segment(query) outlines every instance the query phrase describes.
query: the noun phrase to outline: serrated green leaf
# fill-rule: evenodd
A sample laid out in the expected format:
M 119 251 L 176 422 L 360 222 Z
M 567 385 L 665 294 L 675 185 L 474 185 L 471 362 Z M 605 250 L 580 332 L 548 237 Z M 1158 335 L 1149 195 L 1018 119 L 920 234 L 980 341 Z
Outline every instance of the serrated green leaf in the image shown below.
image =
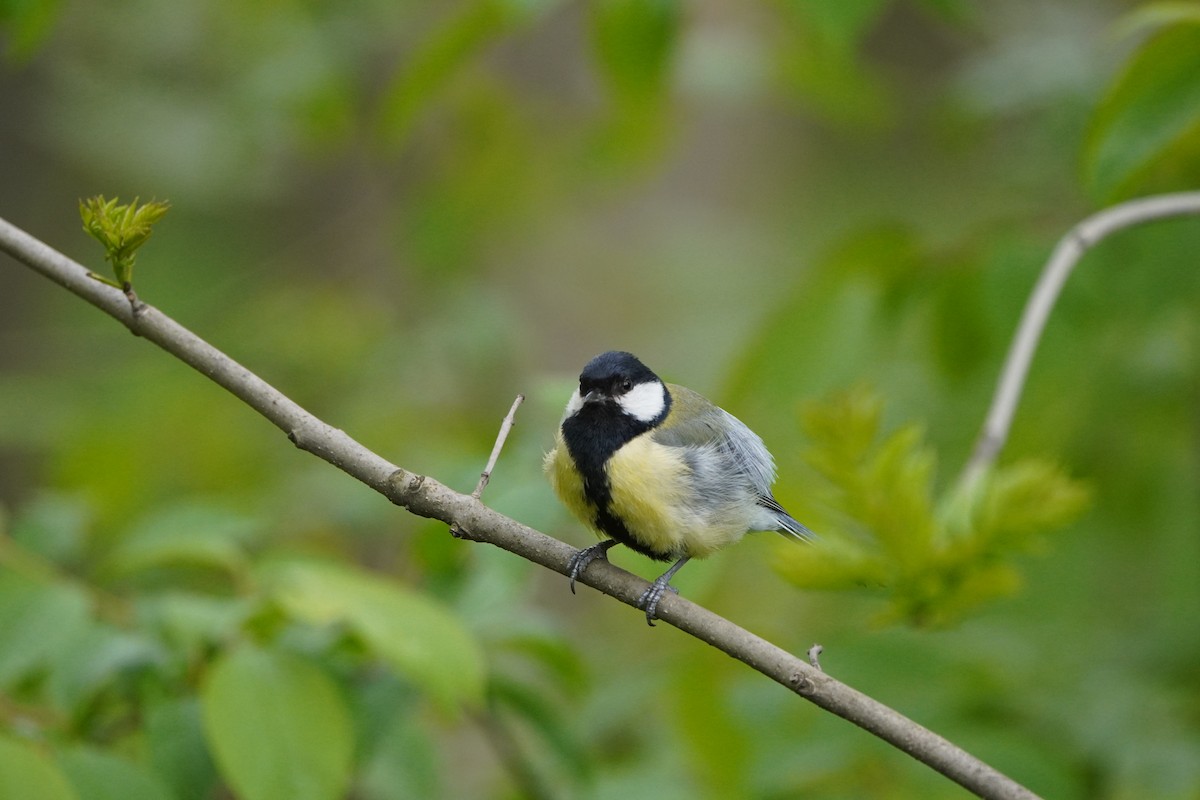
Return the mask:
M 1084 155 L 1084 167 L 1088 185 L 1096 196 L 1108 200 L 1135 193 L 1150 173 L 1170 172 L 1165 181 L 1169 187 L 1181 188 L 1179 176 L 1193 176 L 1200 173 L 1200 80 L 1200 24 L 1189 20 L 1170 27 L 1151 38 L 1141 46 L 1101 103 L 1091 124 Z
M 1071 479 L 1050 463 L 1033 460 L 1024 460 L 997 470 L 990 478 L 982 512 L 986 517 L 988 526 L 1000 534 L 1009 533 L 1021 534 L 1062 527 L 1075 519 L 1088 506 L 1090 494 L 1084 485 Z
M 923 433 L 915 424 L 897 430 L 885 440 L 864 473 L 867 489 L 864 495 L 863 519 L 871 525 L 877 536 L 897 560 L 919 559 L 928 548 L 935 526 L 931 493 L 935 458 L 931 449 L 922 445 Z
M 831 480 L 849 479 L 861 466 L 877 436 L 882 412 L 882 399 L 874 392 L 861 386 L 836 393 L 824 402 L 813 402 L 805 405 L 801 412 L 802 428 L 813 445 L 807 455 L 810 462 Z
M 37 581 L 9 572 L 0 574 L 0 687 L 7 687 L 33 670 L 41 667 L 85 631 L 90 622 L 88 598 L 82 591 L 69 584 Z
M 375 656 L 388 663 L 448 707 L 481 702 L 484 685 L 484 659 L 481 647 L 452 611 L 428 597 L 381 578 L 330 563 L 294 562 L 269 568 L 263 576 L 269 595 L 289 614 L 299 620 L 318 625 L 340 624 L 348 626 Z
M 145 768 L 123 759 L 94 749 L 80 746 L 72 748 L 58 754 L 58 763 L 74 788 L 80 800 L 174 800 L 172 793 L 164 783 Z
M 30 744 L 4 735 L 0 735 L 0 798 L 26 800 L 81 800 L 61 771 L 42 751 Z
M 354 745 L 350 716 L 335 684 L 325 673 L 309 662 L 288 653 L 243 645 L 216 662 L 202 690 L 202 708 L 206 735 L 220 771 L 241 800 L 335 800 L 344 796 L 349 783 Z
M 817 546 L 801 548 L 787 542 L 776 548 L 777 552 L 776 567 L 781 575 L 794 584 L 807 589 L 820 590 L 844 590 L 864 587 L 878 587 L 886 585 L 891 577 L 887 566 L 882 559 L 842 539 L 823 538 Z
M 105 259 L 111 263 L 119 284 L 126 284 L 130 281 L 137 251 L 152 234 L 152 227 L 169 209 L 169 203 L 152 201 L 139 207 L 137 198 L 129 205 L 118 205 L 117 197 L 106 201 L 101 195 L 80 202 L 79 210 L 85 231 L 99 241 L 105 249 Z
M 876 618 L 881 623 L 903 622 L 924 627 L 949 625 L 988 600 L 1016 592 L 1022 578 L 1012 562 L 1043 534 L 1066 524 L 1080 512 L 1087 501 L 1087 490 L 1052 466 L 1032 460 L 993 471 L 980 481 L 954 488 L 935 506 L 933 492 L 935 456 L 917 425 L 903 426 L 880 441 L 877 430 L 882 408 L 878 397 L 865 389 L 841 393 L 804 411 L 804 427 L 814 441 L 811 459 L 832 486 L 829 504 L 843 516 L 845 526 L 858 535 L 852 539 L 833 530 L 810 548 L 781 548 L 777 564 L 781 574 L 794 584 L 811 589 L 845 589 L 862 586 L 884 589 L 887 606 Z

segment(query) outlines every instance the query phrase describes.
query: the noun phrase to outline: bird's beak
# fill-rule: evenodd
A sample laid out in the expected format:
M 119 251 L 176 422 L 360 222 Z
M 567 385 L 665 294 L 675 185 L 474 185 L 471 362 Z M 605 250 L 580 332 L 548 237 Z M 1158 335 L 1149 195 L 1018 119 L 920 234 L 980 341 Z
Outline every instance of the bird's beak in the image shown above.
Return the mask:
M 604 394 L 598 390 L 592 390 L 582 397 L 583 404 L 586 405 L 601 402 L 604 398 Z

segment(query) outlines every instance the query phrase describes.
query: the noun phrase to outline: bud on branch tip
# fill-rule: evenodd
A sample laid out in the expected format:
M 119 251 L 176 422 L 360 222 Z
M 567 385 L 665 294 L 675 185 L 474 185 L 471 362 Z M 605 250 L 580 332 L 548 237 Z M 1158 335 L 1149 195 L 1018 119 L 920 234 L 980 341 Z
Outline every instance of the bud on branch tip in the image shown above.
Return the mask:
M 99 276 L 94 276 L 127 292 L 131 290 L 132 273 L 137 250 L 150 236 L 153 225 L 163 217 L 170 207 L 168 202 L 151 201 L 139 207 L 137 198 L 129 205 L 118 205 L 118 198 L 107 200 L 101 195 L 80 202 L 80 212 L 84 230 L 102 244 L 105 250 L 105 259 L 112 265 L 116 278 L 115 282 Z

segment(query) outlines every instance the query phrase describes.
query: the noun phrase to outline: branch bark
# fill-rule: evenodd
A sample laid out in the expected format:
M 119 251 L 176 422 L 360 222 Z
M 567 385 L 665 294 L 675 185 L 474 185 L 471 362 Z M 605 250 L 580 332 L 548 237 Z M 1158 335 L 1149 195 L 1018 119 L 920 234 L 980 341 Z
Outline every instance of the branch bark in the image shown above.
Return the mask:
M 1200 214 L 1200 192 L 1184 192 L 1140 198 L 1104 209 L 1078 223 L 1059 241 L 1044 268 L 1026 306 L 1008 354 L 990 407 L 972 455 L 965 466 L 960 483 L 969 486 L 993 465 L 1007 438 L 1032 359 L 1047 320 L 1066 280 L 1086 252 L 1106 237 L 1121 230 L 1155 220 L 1179 216 Z
M 115 318 L 127 328 L 198 370 L 258 412 L 287 435 L 294 444 L 352 476 L 412 513 L 447 523 L 467 539 L 492 544 L 564 575 L 575 549 L 484 506 L 476 497 L 456 492 L 432 478 L 408 471 L 387 461 L 341 431 L 321 421 L 247 369 L 150 305 L 135 314 L 123 293 L 89 277 L 87 269 L 0 218 L 0 249 Z M 746 664 L 814 704 L 870 732 L 982 797 L 1003 800 L 1031 800 L 1037 795 L 960 748 L 872 698 L 844 684 L 792 654 L 687 599 L 671 594 L 660 603 L 658 618 Z M 598 561 L 578 580 L 635 608 L 648 583 L 606 561 Z

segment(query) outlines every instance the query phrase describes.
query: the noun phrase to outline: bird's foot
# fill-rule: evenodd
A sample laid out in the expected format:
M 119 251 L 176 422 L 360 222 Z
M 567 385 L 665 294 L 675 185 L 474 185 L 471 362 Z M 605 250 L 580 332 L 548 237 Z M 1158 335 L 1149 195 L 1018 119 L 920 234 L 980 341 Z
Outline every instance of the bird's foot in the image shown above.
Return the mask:
M 607 560 L 607 551 L 616 544 L 616 540 L 608 539 L 586 548 L 582 549 L 573 555 L 568 564 L 571 593 L 575 594 L 575 584 L 576 580 L 592 562 L 598 559 Z
M 645 611 L 646 619 L 649 626 L 653 627 L 658 605 L 667 590 L 678 595 L 678 590 L 674 587 L 670 586 L 669 582 L 678 570 L 690 560 L 690 556 L 683 556 L 669 569 L 655 580 L 639 599 L 638 607 Z
M 668 590 L 677 595 L 679 590 L 669 584 L 670 575 L 664 575 L 657 578 L 641 596 L 638 602 L 638 608 L 644 610 L 648 626 L 654 627 L 654 619 L 656 619 L 657 606 L 664 595 Z

